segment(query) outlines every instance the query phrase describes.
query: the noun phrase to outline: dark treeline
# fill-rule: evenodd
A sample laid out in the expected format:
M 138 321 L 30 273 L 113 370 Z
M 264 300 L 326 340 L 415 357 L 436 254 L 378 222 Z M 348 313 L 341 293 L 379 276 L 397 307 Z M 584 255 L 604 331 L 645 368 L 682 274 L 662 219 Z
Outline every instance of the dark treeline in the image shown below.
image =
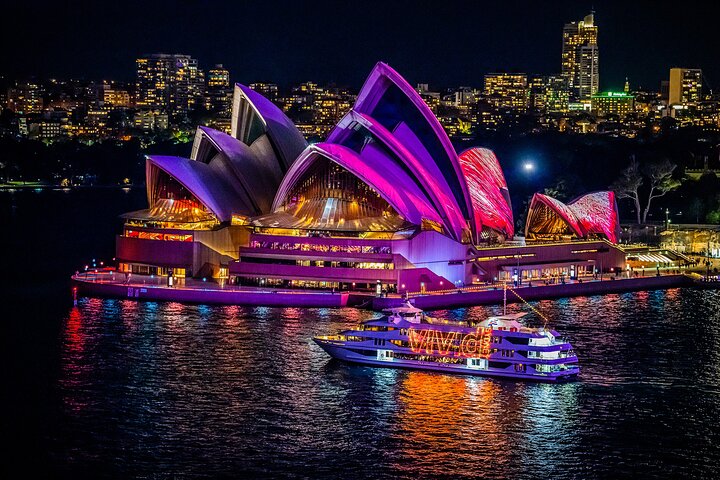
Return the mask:
M 720 181 L 714 173 L 706 174 L 697 181 L 685 177 L 688 170 L 703 170 L 707 157 L 709 169 L 720 169 L 718 154 L 720 134 L 689 128 L 667 131 L 660 135 L 642 138 L 630 138 L 600 135 L 574 135 L 554 132 L 514 135 L 498 135 L 462 144 L 456 144 L 456 148 L 460 151 L 475 145 L 489 148 L 495 152 L 503 169 L 510 191 L 517 227 L 522 230 L 530 198 L 536 192 L 543 192 L 566 202 L 584 193 L 607 189 L 628 165 L 633 157 L 643 165 L 667 159 L 677 166 L 672 176 L 683 181 L 678 189 L 654 201 L 648 222 L 662 222 L 665 218 L 664 209 L 669 209 L 674 223 L 718 222 L 713 213 L 720 210 Z M 628 200 L 619 200 L 619 212 L 622 221 L 632 222 L 635 215 L 634 206 Z M 641 189 L 641 197 L 647 194 L 646 183 Z M 533 164 L 531 171 L 524 168 L 525 163 Z
M 633 138 L 595 134 L 583 135 L 561 133 L 550 131 L 527 134 L 498 133 L 455 145 L 459 152 L 474 145 L 489 148 L 496 153 L 508 182 L 518 229 L 522 229 L 530 197 L 536 192 L 543 192 L 567 202 L 584 193 L 609 188 L 634 157 L 642 165 L 667 159 L 677 166 L 672 176 L 682 181 L 680 187 L 653 202 L 648 222 L 663 222 L 667 208 L 674 223 L 720 222 L 720 180 L 712 173 L 695 180 L 687 179 L 686 172 L 692 170 L 713 169 L 719 169 L 720 134 L 691 128 L 667 129 L 658 135 Z M 143 184 L 145 174 L 145 155 L 155 154 L 189 156 L 191 146 L 188 135 L 174 137 L 165 135 L 154 139 L 109 140 L 93 142 L 69 140 L 47 144 L 37 141 L 4 137 L 0 139 L 0 181 L 42 181 L 58 185 L 66 178 L 71 184 L 116 185 L 123 183 Z M 632 223 L 635 213 L 632 202 L 621 200 L 619 204 L 621 220 Z M 527 163 L 532 164 L 532 169 L 524 168 Z
M 145 155 L 153 154 L 189 156 L 191 144 L 174 138 L 165 138 L 146 145 L 136 137 L 126 141 L 108 140 L 93 142 L 84 142 L 76 140 L 69 140 L 46 144 L 40 141 L 4 137 L 0 139 L 0 182 L 15 181 L 41 181 L 59 185 L 65 178 L 72 184 L 97 185 L 118 185 L 128 179 L 131 184 L 144 184 L 145 170 Z

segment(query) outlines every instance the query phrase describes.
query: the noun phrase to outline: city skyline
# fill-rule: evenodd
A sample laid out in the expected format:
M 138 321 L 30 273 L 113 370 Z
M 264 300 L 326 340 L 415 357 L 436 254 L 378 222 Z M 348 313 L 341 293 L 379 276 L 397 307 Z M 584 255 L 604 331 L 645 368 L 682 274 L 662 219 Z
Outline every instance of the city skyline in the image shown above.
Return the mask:
M 11 38 L 4 39 L 5 75 L 10 77 L 109 78 L 131 80 L 135 58 L 150 52 L 185 53 L 199 59 L 204 70 L 220 62 L 232 73 L 234 82 L 271 81 L 283 85 L 306 80 L 360 87 L 363 67 L 383 59 L 405 70 L 411 82 L 428 82 L 440 87 L 456 85 L 480 85 L 484 74 L 496 71 L 512 71 L 543 74 L 559 74 L 563 24 L 582 19 L 594 7 L 602 54 L 600 90 L 620 90 L 627 76 L 633 88 L 658 90 L 670 67 L 702 68 L 710 89 L 720 76 L 711 47 L 716 41 L 710 32 L 644 1 L 628 5 L 555 2 L 550 6 L 521 2 L 506 2 L 501 5 L 478 5 L 453 2 L 445 9 L 428 16 L 426 8 L 410 8 L 409 3 L 383 6 L 383 15 L 376 15 L 377 7 L 366 3 L 361 7 L 317 3 L 312 10 L 301 4 L 280 1 L 269 5 L 237 5 L 217 6 L 210 11 L 192 0 L 172 9 L 172 22 L 163 1 L 138 10 L 124 4 L 122 12 L 113 6 L 81 8 L 68 13 L 44 2 L 9 7 L 9 18 L 15 18 L 21 28 L 31 18 L 36 41 L 19 43 Z M 59 35 L 50 25 L 63 24 L 65 35 Z M 713 7 L 703 7 L 704 16 L 711 15 Z M 651 48 L 655 55 L 639 54 Z
M 2 478 L 318 478 L 463 479 L 490 478 L 720 478 L 720 74 L 715 27 L 720 4 L 606 0 L 504 1 L 170 0 L 107 2 L 34 0 L 4 4 L 0 40 L 0 213 L 3 228 L 6 370 L 3 429 L 8 440 Z

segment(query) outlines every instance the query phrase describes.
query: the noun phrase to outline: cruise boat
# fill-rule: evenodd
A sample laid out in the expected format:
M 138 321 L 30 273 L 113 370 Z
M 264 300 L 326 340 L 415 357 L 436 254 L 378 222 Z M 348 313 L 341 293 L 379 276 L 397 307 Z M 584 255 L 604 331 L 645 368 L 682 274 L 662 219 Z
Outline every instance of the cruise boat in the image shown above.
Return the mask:
M 315 337 L 314 341 L 333 358 L 348 362 L 375 366 L 405 368 L 549 382 L 573 381 L 577 379 L 580 369 L 572 345 L 559 337 L 558 332 L 544 327 L 528 328 L 521 322 L 524 312 L 490 317 L 478 323 L 458 322 L 432 318 L 410 304 L 386 310 L 387 314 L 380 318 L 363 322 L 357 329 L 344 331 L 337 335 Z

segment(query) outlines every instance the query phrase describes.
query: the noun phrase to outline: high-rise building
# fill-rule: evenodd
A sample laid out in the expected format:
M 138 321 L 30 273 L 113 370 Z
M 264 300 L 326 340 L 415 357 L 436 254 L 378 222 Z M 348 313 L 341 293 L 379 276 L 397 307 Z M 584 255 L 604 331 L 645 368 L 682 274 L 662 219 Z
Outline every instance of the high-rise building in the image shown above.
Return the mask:
M 434 114 L 438 115 L 438 111 L 441 101 L 441 96 L 439 92 L 430 91 L 429 84 L 427 83 L 418 83 L 415 90 L 428 106 Z
M 510 108 L 520 110 L 526 110 L 528 103 L 527 74 L 523 73 L 493 73 L 485 75 L 484 92 L 487 101 L 497 108 Z
M 0 74 L 0 110 L 7 108 L 7 104 L 8 96 L 7 98 L 8 89 L 7 78 Z
M 634 111 L 634 103 L 635 97 L 627 92 L 606 92 L 598 93 L 592 96 L 592 111 L 601 117 L 605 117 L 609 115 L 617 115 L 622 118 Z
M 228 70 L 224 68 L 222 64 L 218 64 L 213 68 L 208 71 L 207 82 L 207 87 L 220 88 L 226 88 L 230 87 L 230 75 Z
M 567 80 L 560 75 L 551 75 L 547 76 L 535 76 L 530 79 L 529 84 L 529 105 L 536 110 L 548 112 L 567 112 L 568 108 L 569 98 Z
M 148 132 L 163 130 L 167 130 L 169 126 L 168 121 L 168 114 L 155 110 L 155 111 L 147 109 L 139 111 L 134 115 L 133 122 L 135 128 Z
M 230 118 L 232 106 L 232 90 L 230 86 L 230 78 L 229 71 L 224 68 L 222 64 L 218 64 L 213 68 L 208 71 L 206 88 L 205 93 L 205 106 L 207 110 L 214 113 L 223 118 Z
M 15 87 L 8 89 L 8 93 L 7 108 L 19 115 L 25 115 L 42 113 L 43 107 L 43 97 L 44 89 L 37 82 L 26 82 L 18 83 Z
M 662 80 L 660 84 L 660 98 L 663 100 L 667 101 L 669 97 L 669 80 Z
M 313 105 L 313 120 L 316 125 L 324 125 L 324 129 L 328 132 L 332 129 L 332 125 L 338 122 L 342 116 L 346 114 L 350 109 L 356 98 L 348 89 L 333 87 L 325 89 L 320 93 L 315 94 Z
M 701 100 L 702 86 L 702 69 L 671 68 L 670 73 L 668 96 L 668 103 L 671 105 L 685 105 L 697 102 Z
M 268 83 L 259 82 L 255 83 L 251 83 L 249 86 L 251 89 L 261 94 L 266 98 L 274 102 L 278 100 L 278 88 L 277 84 L 273 83 Z
M 592 12 L 581 21 L 564 24 L 563 34 L 562 57 L 562 75 L 567 79 L 571 102 L 589 102 L 592 96 L 599 90 L 599 54 L 597 41 L 598 33 L 598 28 L 594 23 L 594 12 Z
M 469 87 L 459 87 L 454 93 L 453 105 L 456 107 L 468 106 L 477 103 L 478 94 L 479 92 Z
M 131 105 L 130 95 L 128 91 L 123 89 L 113 88 L 109 85 L 105 84 L 103 90 L 103 103 L 111 105 L 115 107 L 127 107 Z
M 142 108 L 159 109 L 169 114 L 173 119 L 181 120 L 187 117 L 188 113 L 199 105 L 203 98 L 204 86 L 203 72 L 199 69 L 197 60 L 192 58 L 188 55 L 174 54 L 149 54 L 136 59 L 137 73 L 137 105 Z

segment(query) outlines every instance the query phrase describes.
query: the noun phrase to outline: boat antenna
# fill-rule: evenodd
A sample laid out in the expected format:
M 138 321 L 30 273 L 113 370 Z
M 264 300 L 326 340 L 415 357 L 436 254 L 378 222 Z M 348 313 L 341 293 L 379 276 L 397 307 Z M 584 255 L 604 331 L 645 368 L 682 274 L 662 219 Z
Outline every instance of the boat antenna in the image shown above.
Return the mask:
M 544 321 L 544 328 L 547 328 L 547 325 L 549 321 L 547 317 L 545 316 L 530 304 L 513 289 L 506 286 L 506 289 L 508 289 L 519 299 L 524 303 L 537 315 Z M 505 295 L 504 302 L 506 302 L 506 293 Z
M 506 314 L 507 304 L 507 284 L 506 282 L 502 285 L 504 286 L 503 291 L 503 316 L 507 315 Z

